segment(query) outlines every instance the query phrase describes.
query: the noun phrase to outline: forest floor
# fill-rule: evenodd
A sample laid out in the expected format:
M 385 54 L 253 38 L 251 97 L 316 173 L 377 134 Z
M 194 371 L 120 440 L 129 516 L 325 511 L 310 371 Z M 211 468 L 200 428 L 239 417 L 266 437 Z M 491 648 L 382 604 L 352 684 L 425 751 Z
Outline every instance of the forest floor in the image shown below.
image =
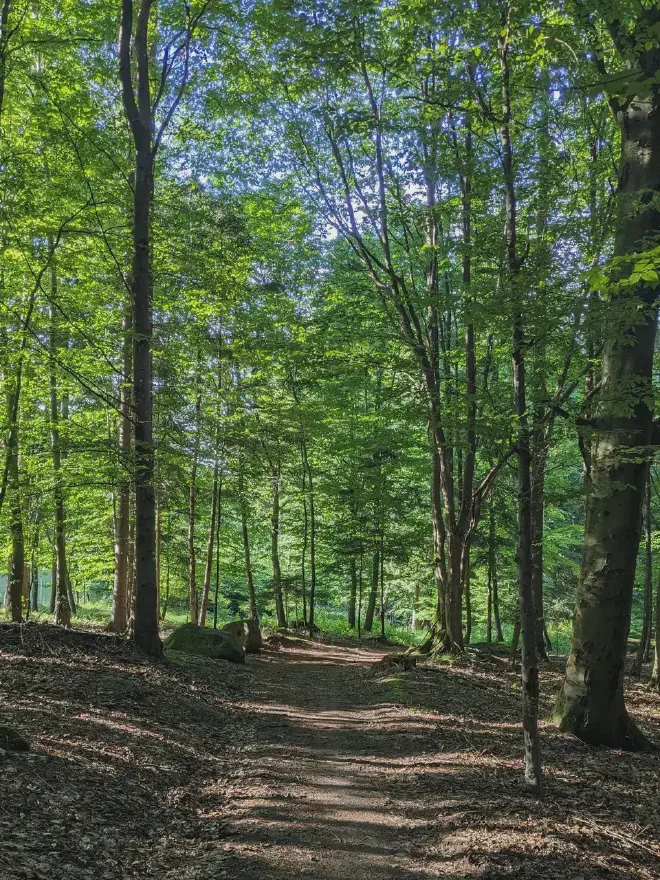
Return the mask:
M 143 662 L 127 643 L 98 633 L 71 633 L 36 623 L 22 628 L 0 625 L 0 721 L 15 725 L 31 738 L 31 752 L 0 755 L 0 879 L 5 880 L 132 880 L 155 877 L 165 880 L 289 880 L 380 880 L 442 877 L 586 880 L 660 877 L 660 754 L 633 754 L 589 748 L 546 723 L 542 728 L 546 793 L 540 803 L 525 795 L 521 782 L 520 694 L 517 677 L 498 660 L 469 655 L 461 664 L 419 667 L 406 673 L 373 669 L 386 650 L 351 640 L 289 642 L 279 651 L 267 650 L 240 666 L 188 658 L 154 666 Z M 629 706 L 647 733 L 660 743 L 660 698 L 629 682 Z M 562 669 L 554 663 L 542 671 L 543 710 L 548 715 Z

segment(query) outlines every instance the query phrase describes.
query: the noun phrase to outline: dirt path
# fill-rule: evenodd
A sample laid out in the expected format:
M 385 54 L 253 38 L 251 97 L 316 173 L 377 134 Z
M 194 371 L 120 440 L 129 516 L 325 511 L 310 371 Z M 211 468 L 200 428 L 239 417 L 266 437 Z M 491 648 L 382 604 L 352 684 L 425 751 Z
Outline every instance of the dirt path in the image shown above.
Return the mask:
M 390 770 L 398 757 L 432 748 L 430 725 L 415 720 L 410 710 L 380 701 L 366 670 L 383 655 L 376 652 L 318 645 L 306 650 L 286 650 L 258 659 L 254 698 L 247 706 L 255 718 L 258 734 L 249 756 L 252 783 L 260 781 L 262 790 L 243 804 L 231 830 L 242 869 L 250 868 L 264 878 L 312 877 L 325 880 L 345 880 L 350 877 L 366 880 L 428 876 L 409 854 L 414 831 L 424 826 L 422 817 L 410 815 L 398 798 Z
M 361 648 L 312 644 L 266 654 L 251 661 L 254 671 L 251 699 L 243 705 L 252 722 L 253 740 L 238 750 L 230 787 L 210 793 L 212 802 L 224 801 L 227 819 L 221 848 L 195 880 L 238 876 L 258 880 L 287 880 L 298 877 L 320 880 L 378 880 L 444 877 L 484 880 L 615 880 L 660 878 L 660 815 L 658 803 L 658 757 L 593 750 L 545 725 L 543 735 L 547 796 L 541 803 L 529 799 L 522 787 L 518 677 L 497 663 L 494 668 L 419 668 L 410 673 L 376 674 L 371 667 L 383 654 Z M 546 712 L 557 683 L 559 669 L 546 672 Z M 658 700 L 636 691 L 636 711 L 649 717 L 649 704 Z
M 541 726 L 546 794 L 541 802 L 529 799 L 522 788 L 519 678 L 501 661 L 475 652 L 452 666 L 421 666 L 409 672 L 377 672 L 371 667 L 385 653 L 348 640 L 341 645 L 298 642 L 277 652 L 270 650 L 240 666 L 180 655 L 154 666 L 135 654 L 129 643 L 98 633 L 71 632 L 36 624 L 21 628 L 0 625 L 0 715 L 30 737 L 31 752 L 0 755 L 0 880 L 235 880 L 375 880 L 445 878 L 465 880 L 655 880 L 660 877 L 660 754 L 633 754 L 594 749 L 560 733 L 548 721 Z M 646 731 L 660 743 L 660 698 L 638 682 L 627 681 L 627 703 Z M 547 717 L 561 676 L 561 663 L 542 669 L 543 714 Z

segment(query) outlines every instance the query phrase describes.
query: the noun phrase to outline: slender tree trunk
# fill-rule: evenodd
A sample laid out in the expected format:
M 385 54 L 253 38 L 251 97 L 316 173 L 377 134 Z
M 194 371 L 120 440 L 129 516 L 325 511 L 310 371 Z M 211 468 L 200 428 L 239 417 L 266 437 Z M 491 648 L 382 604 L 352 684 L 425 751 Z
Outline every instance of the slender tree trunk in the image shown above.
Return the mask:
M 373 553 L 372 564 L 372 571 L 371 588 L 368 599 L 363 628 L 367 632 L 371 632 L 373 628 L 373 623 L 379 584 L 379 572 L 380 554 L 378 549 Z
M 642 626 L 638 648 L 632 671 L 633 675 L 640 676 L 647 652 L 647 648 L 651 640 L 652 588 L 652 546 L 651 539 L 652 535 L 651 512 L 651 492 L 650 469 L 647 479 L 645 497 L 646 505 L 646 517 L 645 576 Z
M 23 521 L 19 482 L 19 434 L 17 428 L 15 434 L 15 446 L 11 451 L 9 475 L 10 507 L 11 562 L 8 580 L 8 591 L 10 599 L 11 618 L 13 622 L 22 622 L 22 598 L 25 561 Z
M 257 618 L 257 612 L 255 591 L 252 570 L 247 518 L 247 514 L 244 504 L 242 510 L 242 532 L 244 552 L 246 577 L 248 584 L 250 614 L 253 619 Z
M 502 77 L 502 122 L 500 133 L 505 194 L 505 242 L 509 284 L 513 309 L 513 343 L 512 348 L 515 414 L 517 419 L 518 497 L 519 519 L 517 558 L 519 581 L 519 597 L 522 644 L 521 662 L 523 707 L 523 734 L 525 750 L 525 784 L 533 792 L 541 794 L 541 756 L 538 729 L 538 710 L 539 688 L 536 649 L 536 620 L 532 587 L 531 455 L 526 398 L 525 345 L 521 296 L 519 285 L 520 264 L 517 254 L 517 229 L 516 200 L 510 126 L 511 113 L 509 56 L 510 21 L 513 7 L 508 6 L 503 16 L 502 29 L 498 38 L 498 52 Z
M 471 637 L 472 623 L 471 594 L 471 573 L 469 559 L 469 552 L 468 550 L 467 558 L 464 562 L 463 568 L 464 584 L 465 612 L 466 622 L 464 639 L 466 646 L 470 644 Z
M 123 103 L 127 120 L 131 128 L 135 149 L 134 195 L 132 225 L 133 253 L 132 262 L 133 368 L 135 520 L 135 560 L 134 637 L 136 645 L 151 656 L 158 657 L 162 654 L 157 608 L 154 470 L 152 350 L 152 312 L 153 290 L 151 236 L 151 209 L 153 196 L 155 147 L 152 142 L 153 120 L 150 91 L 148 34 L 150 13 L 154 4 L 153 0 L 140 0 L 133 47 L 137 61 L 137 99 L 135 90 L 131 59 L 131 38 L 133 30 L 133 0 L 122 0 L 119 64 Z
M 213 559 L 214 543 L 219 502 L 221 490 L 221 482 L 219 470 L 219 455 L 217 450 L 214 463 L 211 514 L 211 518 L 203 587 L 203 592 L 200 619 L 200 626 L 205 627 L 212 572 L 213 568 Z
M 648 448 L 652 440 L 651 383 L 657 320 L 655 309 L 659 289 L 656 281 L 639 280 L 634 286 L 612 289 L 603 329 L 604 337 L 599 403 L 585 442 L 589 452 L 589 489 L 586 499 L 584 551 L 566 675 L 554 712 L 561 728 L 589 743 L 629 749 L 648 749 L 648 743 L 628 714 L 624 701 L 624 670 L 648 464 L 638 450 Z M 635 255 L 647 250 L 660 232 L 660 101 L 657 86 L 616 106 L 621 135 L 618 219 L 613 255 L 623 262 L 623 274 L 630 275 Z M 651 46 L 638 53 L 639 68 L 646 81 L 654 80 L 660 68 L 660 56 L 653 40 Z M 660 11 L 655 4 L 639 11 L 638 27 L 657 27 Z M 644 37 L 629 40 L 644 46 Z
M 543 555 L 544 503 L 544 483 L 546 460 L 546 452 L 543 446 L 543 442 L 540 438 L 533 444 L 531 494 L 532 548 L 532 589 L 536 623 L 536 642 L 537 656 L 548 661 L 545 640 L 543 589 Z
M 314 627 L 314 618 L 316 587 L 316 528 L 315 499 L 311 466 L 309 460 L 306 442 L 303 440 L 303 450 L 304 462 L 307 472 L 309 495 L 310 535 L 310 580 L 309 603 L 308 625 L 311 631 Z
M 443 509 L 441 479 L 441 462 L 440 455 L 434 445 L 432 453 L 432 502 L 434 557 L 434 572 L 437 594 L 436 623 L 441 632 L 445 632 L 447 628 L 446 602 L 447 584 L 447 570 L 445 553 L 446 539 L 443 516 Z
M 271 537 L 271 554 L 273 577 L 273 590 L 275 602 L 278 627 L 286 627 L 287 623 L 282 594 L 282 584 L 281 567 L 279 555 L 280 504 L 279 495 L 279 469 L 274 469 L 272 475 L 272 488 Z
M 196 550 L 195 537 L 196 515 L 196 483 L 199 452 L 200 428 L 201 397 L 198 393 L 195 404 L 195 437 L 189 487 L 188 551 L 188 593 L 190 622 L 196 625 L 198 624 L 198 599 L 196 577 Z
M 53 298 L 50 308 L 50 415 L 51 445 L 54 476 L 55 536 L 57 555 L 57 569 L 55 622 L 67 627 L 71 627 L 71 610 L 68 585 L 68 569 L 66 555 L 66 537 L 65 532 L 66 518 L 63 493 L 61 467 L 61 447 L 59 425 L 59 407 L 57 389 L 56 358 L 59 345 L 56 302 L 57 294 L 57 276 L 54 261 L 51 272 L 51 286 Z
M 356 624 L 356 604 L 358 583 L 356 559 L 354 555 L 351 555 L 350 560 L 350 590 L 348 608 L 348 624 L 350 628 L 355 628 Z
M 660 694 L 660 576 L 656 584 L 655 605 L 655 632 L 654 653 L 652 673 L 650 687 Z
M 306 468 L 303 454 L 302 462 L 303 466 L 302 471 L 302 493 L 303 515 L 303 545 L 301 559 L 301 574 L 302 592 L 303 614 L 303 622 L 306 627 L 308 622 L 307 607 L 306 568 L 306 561 L 308 541 L 308 521 Z
M 381 632 L 381 636 L 385 638 L 385 621 L 386 605 L 384 587 L 384 547 L 385 543 L 383 530 L 381 532 L 380 559 L 380 612 Z
M 57 552 L 55 543 L 53 543 L 52 548 L 51 579 L 51 589 L 49 607 L 49 613 L 54 616 L 56 605 L 57 573 Z
M 129 622 L 129 628 L 132 632 L 134 625 L 135 595 L 135 518 L 134 501 L 131 497 L 129 504 L 129 535 L 128 558 L 127 585 L 127 606 Z
M 118 633 L 127 632 L 129 615 L 128 602 L 129 553 L 131 465 L 130 457 L 131 445 L 131 420 L 130 416 L 132 371 L 132 317 L 130 309 L 126 309 L 123 320 L 123 365 L 120 392 L 119 457 L 120 474 L 116 523 L 115 560 L 112 613 L 110 625 L 111 630 Z
M 219 594 L 220 580 L 220 535 L 222 516 L 222 480 L 220 480 L 218 491 L 217 516 L 216 521 L 215 574 L 214 608 L 213 621 L 213 627 L 217 629 L 218 617 Z

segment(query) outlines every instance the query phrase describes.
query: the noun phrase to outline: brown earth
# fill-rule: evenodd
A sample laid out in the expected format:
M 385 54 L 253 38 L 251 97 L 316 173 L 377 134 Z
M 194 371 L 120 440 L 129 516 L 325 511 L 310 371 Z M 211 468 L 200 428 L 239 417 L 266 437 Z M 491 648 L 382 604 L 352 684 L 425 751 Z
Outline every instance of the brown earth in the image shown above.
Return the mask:
M 546 794 L 541 803 L 527 797 L 521 786 L 521 743 L 517 678 L 496 659 L 467 658 L 462 665 L 417 668 L 406 673 L 371 669 L 386 651 L 347 640 L 339 644 L 293 642 L 248 660 L 245 668 L 191 658 L 160 666 L 145 664 L 124 641 L 92 634 L 62 635 L 62 630 L 38 625 L 0 628 L 0 720 L 18 726 L 33 742 L 30 754 L 9 754 L 0 763 L 0 880 L 82 878 L 197 880 L 243 877 L 247 880 L 388 880 L 392 878 L 571 878 L 660 878 L 660 756 L 596 750 L 543 725 Z M 631 683 L 629 704 L 647 732 L 660 741 L 660 698 Z M 544 711 L 548 711 L 560 672 L 559 666 L 543 670 Z

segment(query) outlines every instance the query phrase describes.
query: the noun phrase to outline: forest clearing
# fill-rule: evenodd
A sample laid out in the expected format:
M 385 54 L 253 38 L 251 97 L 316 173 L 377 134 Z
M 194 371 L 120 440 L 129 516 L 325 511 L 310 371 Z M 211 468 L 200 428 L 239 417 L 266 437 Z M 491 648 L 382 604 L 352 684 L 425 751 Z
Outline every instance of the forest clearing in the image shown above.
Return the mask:
M 660 704 L 660 500 L 657 325 L 660 296 L 660 0 L 0 0 L 0 879 L 149 877 L 383 878 L 660 878 L 658 779 Z
M 657 878 L 660 864 L 659 756 L 597 750 L 542 723 L 547 791 L 539 804 L 520 785 L 519 691 L 517 674 L 497 660 L 442 666 L 423 665 L 400 673 L 373 668 L 387 650 L 374 641 L 289 639 L 289 645 L 250 658 L 246 667 L 187 656 L 183 665 L 143 665 L 129 649 L 106 636 L 70 645 L 36 625 L 26 627 L 23 643 L 0 627 L 0 653 L 3 713 L 30 736 L 33 750 L 2 766 L 0 877 L 15 880 L 154 877 L 199 880 L 238 876 L 262 880 L 306 877 L 324 880 L 446 877 L 488 880 L 523 878 Z M 646 732 L 658 739 L 660 724 L 651 695 L 634 685 L 628 699 Z M 563 668 L 554 662 L 542 675 L 542 715 L 548 714 Z

